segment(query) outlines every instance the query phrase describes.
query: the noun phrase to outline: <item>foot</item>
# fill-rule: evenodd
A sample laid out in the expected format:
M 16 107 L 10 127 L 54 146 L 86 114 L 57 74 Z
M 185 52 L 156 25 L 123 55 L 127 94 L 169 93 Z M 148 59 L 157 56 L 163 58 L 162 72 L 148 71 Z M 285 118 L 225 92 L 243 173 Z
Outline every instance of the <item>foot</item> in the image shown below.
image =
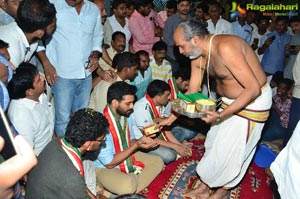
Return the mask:
M 199 186 L 194 189 L 189 189 L 182 192 L 181 191 L 181 195 L 185 198 L 186 197 L 193 197 L 199 199 L 205 199 L 209 197 L 210 195 L 208 186 L 203 183 L 202 182 Z
M 227 199 L 228 190 L 226 190 L 222 188 L 218 188 L 208 199 Z

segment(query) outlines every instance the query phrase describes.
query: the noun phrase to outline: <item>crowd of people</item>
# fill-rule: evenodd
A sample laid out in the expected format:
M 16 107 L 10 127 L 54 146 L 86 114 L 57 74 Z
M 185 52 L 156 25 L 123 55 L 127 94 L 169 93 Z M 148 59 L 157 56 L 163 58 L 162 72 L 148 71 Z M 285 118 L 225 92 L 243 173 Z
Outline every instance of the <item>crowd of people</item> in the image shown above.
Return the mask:
M 141 0 L 112 0 L 110 7 L 102 0 L 2 0 L 0 6 L 0 106 L 6 113 L 20 150 L 15 157 L 0 164 L 0 198 L 22 198 L 20 191 L 20 179 L 25 185 L 26 198 L 105 198 L 103 190 L 119 197 L 143 192 L 162 170 L 164 166 L 181 158 L 190 157 L 193 143 L 189 141 L 201 131 L 178 122 L 181 118 L 171 110 L 171 101 L 177 98 L 178 94 L 201 92 L 219 104 L 216 111 L 206 111 L 202 121 L 210 125 L 205 142 L 205 153 L 198 165 L 196 171 L 201 182 L 198 187 L 182 191 L 182 197 L 225 199 L 229 190 L 241 182 L 255 153 L 257 144 L 261 141 L 281 140 L 283 147 L 287 144 L 300 118 L 300 69 L 300 16 L 282 17 L 267 17 L 258 12 L 249 10 L 245 15 L 241 13 L 234 19 L 226 17 L 226 12 L 219 2 L 212 1 L 172 0 L 165 1 Z M 145 135 L 146 128 L 157 125 L 156 134 Z M 24 162 L 21 170 L 12 166 L 13 162 Z M 0 147 L 4 142 L 0 136 Z M 9 173 L 15 177 L 7 179 Z

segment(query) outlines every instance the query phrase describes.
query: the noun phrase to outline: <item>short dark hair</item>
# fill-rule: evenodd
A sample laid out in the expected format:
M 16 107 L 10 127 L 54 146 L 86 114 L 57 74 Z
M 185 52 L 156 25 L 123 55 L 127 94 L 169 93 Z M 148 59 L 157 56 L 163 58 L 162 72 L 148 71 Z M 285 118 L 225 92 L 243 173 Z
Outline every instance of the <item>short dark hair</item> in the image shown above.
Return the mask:
M 128 95 L 132 95 L 134 96 L 137 90 L 138 89 L 134 86 L 122 81 L 119 81 L 114 83 L 108 88 L 107 97 L 107 103 L 110 104 L 111 104 L 114 99 L 118 101 L 122 101 L 124 99 L 123 96 Z
M 124 3 L 124 5 L 125 3 L 127 7 L 127 1 L 125 0 L 113 0 L 112 3 L 112 9 L 117 9 L 119 5 Z
M 179 69 L 173 74 L 175 75 L 173 75 L 175 79 L 178 79 L 180 76 L 182 80 L 185 81 L 190 80 L 191 75 L 191 71 L 190 68 L 184 67 L 179 67 Z
M 115 40 L 118 35 L 122 35 L 126 40 L 126 36 L 123 32 L 119 31 L 117 31 L 113 33 L 112 36 L 112 41 L 116 41 Z
M 147 51 L 143 50 L 140 50 L 135 53 L 135 54 L 139 61 L 140 63 L 140 56 L 149 56 L 149 53 Z
M 120 195 L 115 198 L 116 199 L 147 199 L 147 196 L 140 194 L 123 194 L 125 195 Z
M 284 21 L 286 23 L 289 21 L 287 16 L 280 16 L 278 17 L 277 17 L 275 22 L 278 23 L 281 21 Z
M 31 89 L 35 88 L 34 87 L 33 85 L 35 77 L 38 75 L 38 71 L 36 67 L 33 64 L 22 62 L 16 70 L 11 80 L 8 84 L 8 89 L 11 99 L 18 99 L 25 98 L 26 96 L 26 90 Z
M 257 20 L 257 24 L 258 24 L 263 21 L 266 20 L 268 24 L 270 19 L 271 18 L 264 16 L 259 16 Z
M 192 40 L 190 39 L 193 38 L 193 36 L 198 36 L 201 38 L 205 37 L 204 36 L 209 34 L 208 30 L 207 29 L 207 23 L 194 20 L 190 20 L 182 22 L 177 26 L 177 28 L 181 27 L 182 28 L 184 33 L 183 35 L 183 39 L 186 41 Z
M 167 52 L 167 44 L 163 41 L 157 41 L 157 43 L 156 41 L 152 47 L 152 51 L 157 51 L 166 50 Z
M 5 49 L 9 48 L 9 44 L 4 41 L 0 39 L 0 49 L 4 49 L 5 47 Z
M 117 71 L 122 71 L 125 67 L 130 68 L 134 66 L 138 66 L 139 62 L 137 56 L 132 53 L 128 52 L 124 52 L 117 55 L 119 56 L 115 59 L 117 59 L 115 65 L 116 63 L 116 67 Z
M 181 2 L 188 1 L 190 3 L 192 2 L 189 0 L 177 0 L 177 5 L 181 3 Z
M 274 73 L 271 80 L 272 81 L 278 84 L 283 80 L 284 76 L 283 77 L 283 72 L 282 71 L 278 71 Z
M 94 141 L 98 138 L 105 135 L 107 127 L 108 127 L 108 122 L 106 118 L 100 113 L 92 109 L 88 108 L 84 108 L 84 109 L 79 110 L 72 115 L 66 129 L 65 138 L 65 140 L 73 146 L 76 147 L 80 147 L 87 141 Z
M 17 16 L 16 21 L 18 25 L 22 30 L 22 31 L 27 33 L 31 33 L 39 29 L 46 29 L 46 27 L 52 23 L 56 16 L 56 11 L 54 5 L 52 4 L 47 0 L 25 0 L 20 3 L 20 4 L 17 11 Z
M 133 3 L 134 1 L 134 6 L 137 11 L 140 7 L 145 7 L 150 4 L 152 4 L 152 0 L 134 0 Z
M 154 96 L 159 96 L 163 95 L 165 91 L 170 91 L 171 89 L 169 85 L 169 84 L 164 81 L 160 80 L 152 80 L 154 81 L 150 82 L 147 88 L 147 94 L 152 98 L 156 97 Z
M 278 83 L 281 84 L 279 83 L 284 83 L 286 86 L 288 91 L 289 90 L 292 88 L 292 87 L 294 83 L 294 81 L 290 79 L 286 78 L 284 78 Z
M 290 18 L 289 22 L 300 22 L 300 16 L 294 16 Z
M 166 8 L 169 9 L 173 9 L 177 10 L 177 2 L 174 0 L 168 0 L 165 5 Z
M 207 4 L 203 3 L 198 3 L 196 7 L 196 9 L 202 9 L 204 13 L 205 13 L 209 14 L 208 13 L 209 8 Z

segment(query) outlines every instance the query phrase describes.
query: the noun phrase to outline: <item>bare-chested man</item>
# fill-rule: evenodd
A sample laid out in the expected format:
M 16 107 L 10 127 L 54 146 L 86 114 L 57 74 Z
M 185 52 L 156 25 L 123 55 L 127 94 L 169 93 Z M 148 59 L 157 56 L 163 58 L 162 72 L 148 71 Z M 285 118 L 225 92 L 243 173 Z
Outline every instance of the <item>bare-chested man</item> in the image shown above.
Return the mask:
M 217 199 L 225 198 L 227 194 L 227 190 L 237 185 L 243 177 L 248 167 L 255 152 L 257 142 L 260 139 L 261 131 L 268 116 L 268 111 L 271 105 L 271 89 L 266 83 L 266 77 L 255 54 L 249 45 L 237 36 L 229 35 L 213 35 L 208 33 L 205 25 L 200 22 L 192 21 L 188 21 L 180 23 L 174 34 L 174 39 L 175 43 L 179 48 L 181 53 L 192 59 L 192 72 L 189 89 L 189 93 L 191 93 L 199 91 L 205 69 L 216 81 L 216 89 L 222 100 L 221 108 L 216 111 L 206 111 L 207 116 L 201 119 L 208 123 L 212 123 L 205 142 L 205 154 L 197 166 L 197 172 L 200 177 L 201 183 L 197 188 L 181 193 L 186 197 Z M 174 116 L 165 121 L 161 121 L 165 124 L 170 124 L 175 118 Z M 217 189 L 210 195 L 210 188 Z

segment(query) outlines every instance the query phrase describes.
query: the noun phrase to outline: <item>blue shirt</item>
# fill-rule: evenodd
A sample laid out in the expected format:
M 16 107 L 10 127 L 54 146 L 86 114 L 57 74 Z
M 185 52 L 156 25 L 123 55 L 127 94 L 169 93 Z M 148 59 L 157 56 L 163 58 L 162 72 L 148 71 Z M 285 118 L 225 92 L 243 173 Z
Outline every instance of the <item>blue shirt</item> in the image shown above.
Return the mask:
M 100 152 L 97 159 L 94 161 L 93 162 L 94 166 L 97 168 L 105 168 L 105 165 L 109 164 L 113 159 L 116 153 L 112 136 L 110 132 L 107 132 L 105 142 L 102 143 L 100 147 Z M 130 138 L 131 140 L 135 139 L 134 134 L 133 127 L 133 123 L 132 114 L 127 120 L 129 128 L 130 134 Z M 121 123 L 122 124 L 123 124 L 122 120 Z M 124 119 L 124 117 L 121 118 Z M 119 168 L 119 166 L 116 167 Z
M 7 68 L 8 70 L 8 80 L 7 82 L 3 82 L 3 83 L 7 83 L 10 82 L 11 78 L 12 80 L 13 72 L 12 67 L 10 65 L 7 59 L 6 59 L 4 54 L 0 53 L 0 63 L 4 64 Z
M 238 21 L 236 21 L 232 22 L 232 24 L 233 34 L 238 36 L 242 38 L 249 44 L 251 43 L 252 30 L 253 30 L 252 26 L 251 26 L 247 24 L 246 24 L 243 26 L 240 25 Z
M 78 14 L 75 8 L 70 6 L 63 0 L 50 0 L 55 6 L 57 13 L 56 15 L 57 19 L 57 26 L 52 38 L 48 43 L 46 47 L 46 54 L 52 64 L 60 77 L 70 79 L 82 79 L 90 75 L 90 72 L 84 68 L 85 63 L 88 59 L 91 52 L 96 50 L 102 53 L 101 46 L 103 38 L 103 33 L 99 8 L 92 2 L 85 0 L 80 12 L 80 14 Z
M 8 14 L 1 8 L 0 9 L 0 26 L 7 25 L 13 22 L 15 22 L 15 19 Z
M 152 71 L 150 65 L 146 71 L 144 71 L 144 77 L 142 76 L 140 71 L 138 71 L 137 75 L 133 81 L 132 81 L 128 83 L 137 87 L 137 91 L 136 94 L 137 100 L 138 100 L 145 96 L 147 87 L 152 80 Z
M 281 36 L 275 31 L 272 32 L 267 34 L 261 39 L 261 46 L 264 44 L 267 39 L 275 35 L 275 39 L 265 50 L 261 63 L 262 66 L 264 71 L 269 74 L 273 74 L 277 72 L 278 71 L 283 71 L 285 67 L 284 60 L 285 62 L 285 49 L 286 45 L 290 43 L 292 36 L 286 32 L 282 35 Z

